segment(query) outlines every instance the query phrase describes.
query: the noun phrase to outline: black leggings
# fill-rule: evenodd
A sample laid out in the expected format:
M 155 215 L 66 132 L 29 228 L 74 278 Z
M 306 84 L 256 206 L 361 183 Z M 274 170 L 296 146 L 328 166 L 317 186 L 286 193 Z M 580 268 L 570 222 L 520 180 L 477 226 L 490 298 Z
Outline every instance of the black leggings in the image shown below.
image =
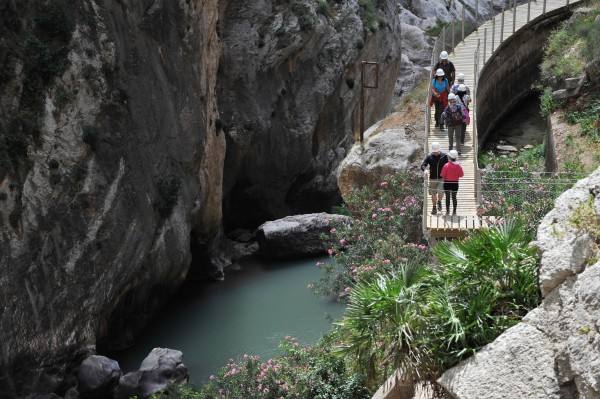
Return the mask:
M 444 182 L 444 189 L 446 196 L 446 212 L 449 213 L 450 209 L 450 197 L 452 197 L 453 207 L 453 211 L 456 212 L 457 204 L 457 192 L 459 188 L 459 183 L 457 182 Z

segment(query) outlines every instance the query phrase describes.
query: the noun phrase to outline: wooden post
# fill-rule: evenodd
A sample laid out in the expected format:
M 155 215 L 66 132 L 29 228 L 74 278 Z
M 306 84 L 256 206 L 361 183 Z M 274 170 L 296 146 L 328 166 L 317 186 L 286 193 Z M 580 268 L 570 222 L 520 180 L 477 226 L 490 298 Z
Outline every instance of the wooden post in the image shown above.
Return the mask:
M 465 8 L 463 4 L 462 11 L 462 27 L 461 42 L 464 41 L 465 33 Z
M 516 0 L 513 0 L 513 25 L 512 32 L 514 35 L 516 28 L 516 23 L 517 5 Z
M 502 43 L 503 39 L 503 34 L 505 19 L 505 10 L 503 6 L 502 10 L 501 17 L 500 38 L 500 43 Z
M 530 16 L 531 4 L 531 0 L 528 0 L 527 15 L 527 22 L 531 21 L 530 20 Z
M 494 52 L 495 36 L 495 18 L 492 18 L 492 24 L 491 41 L 491 56 Z

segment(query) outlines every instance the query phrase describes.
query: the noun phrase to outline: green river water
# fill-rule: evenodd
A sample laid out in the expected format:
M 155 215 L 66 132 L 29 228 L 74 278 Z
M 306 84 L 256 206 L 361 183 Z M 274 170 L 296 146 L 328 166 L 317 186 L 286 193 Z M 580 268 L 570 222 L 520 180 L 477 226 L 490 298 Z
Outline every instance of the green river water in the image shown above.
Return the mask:
M 145 356 L 155 347 L 164 347 L 181 350 L 184 355 L 184 363 L 188 368 L 191 382 L 197 385 L 207 380 L 210 374 L 214 374 L 231 358 L 236 359 L 246 353 L 258 355 L 265 359 L 276 355 L 279 342 L 287 335 L 293 336 L 304 344 L 312 344 L 331 328 L 331 319 L 338 319 L 343 314 L 344 306 L 337 302 L 317 297 L 307 288 L 308 284 L 319 279 L 321 272 L 315 264 L 318 259 L 291 261 L 267 262 L 256 258 L 242 263 L 242 271 L 228 272 L 225 282 L 216 283 L 191 283 L 184 286 L 179 295 L 159 314 L 132 348 L 113 357 L 117 359 L 125 372 L 136 370 Z

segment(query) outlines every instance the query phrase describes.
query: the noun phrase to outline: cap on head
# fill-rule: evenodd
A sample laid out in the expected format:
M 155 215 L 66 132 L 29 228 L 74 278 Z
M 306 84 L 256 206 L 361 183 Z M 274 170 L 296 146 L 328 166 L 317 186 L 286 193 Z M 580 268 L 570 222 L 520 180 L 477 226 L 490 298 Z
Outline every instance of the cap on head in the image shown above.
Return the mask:
M 465 79 L 465 75 L 463 73 L 459 73 L 457 77 L 457 80 L 460 82 L 464 82 Z
M 456 160 L 458 158 L 458 154 L 457 150 L 450 150 L 448 153 L 448 157 L 454 160 Z
M 440 54 L 440 59 L 442 60 L 446 60 L 448 59 L 448 55 L 447 51 L 442 51 Z
M 431 145 L 431 152 L 435 152 L 434 153 L 440 152 L 440 144 L 437 142 L 433 142 Z
M 458 87 L 458 91 L 462 92 L 466 92 L 467 88 L 466 89 L 466 85 L 462 84 L 461 83 Z
M 445 76 L 445 74 L 443 69 L 439 68 L 438 70 L 437 68 L 436 75 L 436 76 L 440 77 L 441 76 Z
M 452 101 L 456 100 L 456 95 L 454 93 L 450 93 L 448 96 L 448 101 Z

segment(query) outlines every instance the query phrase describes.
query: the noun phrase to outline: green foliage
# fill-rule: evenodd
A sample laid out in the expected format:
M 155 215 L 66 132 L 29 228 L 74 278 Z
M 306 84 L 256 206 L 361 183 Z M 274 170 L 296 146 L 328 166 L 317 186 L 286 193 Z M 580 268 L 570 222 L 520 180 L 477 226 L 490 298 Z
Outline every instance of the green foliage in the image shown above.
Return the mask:
M 387 177 L 375 188 L 367 187 L 355 191 L 347 198 L 346 209 L 353 217 L 353 224 L 342 223 L 334 225 L 325 239 L 332 244 L 329 253 L 333 261 L 320 265 L 324 272 L 321 281 L 315 285 L 315 291 L 319 294 L 326 296 L 346 297 L 352 285 L 357 282 L 371 279 L 378 273 L 390 272 L 396 270 L 398 266 L 409 262 L 424 263 L 428 258 L 427 246 L 415 243 L 420 237 L 421 231 L 420 226 L 422 207 L 422 185 L 419 176 L 406 172 Z
M 541 66 L 542 79 L 548 81 L 555 77 L 560 79 L 577 76 L 581 74 L 586 63 L 592 60 L 600 58 L 600 49 L 597 44 L 600 42 L 600 25 L 594 22 L 596 16 L 600 14 L 600 8 L 597 7 L 590 12 L 581 15 L 573 21 L 567 21 L 554 31 L 550 36 L 544 52 L 544 59 Z
M 352 291 L 345 316 L 339 324 L 340 350 L 349 356 L 357 370 L 367 375 L 370 386 L 375 386 L 382 382 L 393 369 L 400 368 L 409 379 L 435 379 L 439 374 L 493 340 L 506 329 L 515 324 L 531 309 L 538 304 L 536 261 L 533 249 L 528 246 L 529 237 L 519 222 L 510 221 L 490 229 L 477 231 L 462 241 L 440 243 L 433 250 L 440 264 L 437 268 L 407 264 L 400 266 L 396 272 L 380 274 L 373 280 L 358 283 Z
M 375 1 L 377 0 L 358 0 L 359 5 L 361 8 L 361 15 L 365 30 L 369 30 L 373 32 L 377 31 L 379 23 L 377 15 L 377 11 Z
M 256 356 L 245 355 L 238 361 L 231 360 L 216 376 L 211 376 L 210 381 L 199 389 L 194 397 L 190 395 L 190 399 L 226 398 L 231 399 L 268 399 L 287 398 L 310 399 L 370 399 L 370 394 L 364 387 L 363 378 L 358 374 L 350 372 L 343 359 L 332 352 L 333 343 L 331 336 L 326 336 L 316 347 L 304 347 L 291 337 L 287 337 L 280 347 L 284 355 L 263 362 Z
M 596 213 L 594 205 L 594 197 L 591 195 L 589 200 L 583 203 L 575 209 L 570 219 L 571 224 L 578 229 L 588 234 L 597 241 L 600 242 L 600 215 Z
M 588 137 L 593 141 L 600 142 L 600 98 L 597 98 L 586 105 L 584 110 L 568 112 L 567 115 L 567 121 L 572 124 L 576 123 L 580 125 L 582 134 Z
M 478 214 L 503 218 L 509 215 L 525 221 L 524 229 L 533 236 L 542 218 L 553 208 L 555 199 L 573 184 L 568 176 L 561 178 L 537 173 L 544 171 L 544 145 L 538 145 L 532 149 L 521 151 L 516 157 L 504 158 L 492 153 L 482 153 L 479 158 L 480 165 L 485 167 L 489 171 L 482 176 L 482 185 L 483 199 Z
M 318 11 L 322 14 L 326 16 L 330 16 L 330 7 L 328 1 L 329 0 L 317 0 L 318 7 Z
M 540 108 L 542 116 L 547 116 L 551 114 L 555 110 L 556 106 L 555 102 L 552 96 L 552 89 L 549 87 L 545 87 L 541 96 L 540 97 Z

